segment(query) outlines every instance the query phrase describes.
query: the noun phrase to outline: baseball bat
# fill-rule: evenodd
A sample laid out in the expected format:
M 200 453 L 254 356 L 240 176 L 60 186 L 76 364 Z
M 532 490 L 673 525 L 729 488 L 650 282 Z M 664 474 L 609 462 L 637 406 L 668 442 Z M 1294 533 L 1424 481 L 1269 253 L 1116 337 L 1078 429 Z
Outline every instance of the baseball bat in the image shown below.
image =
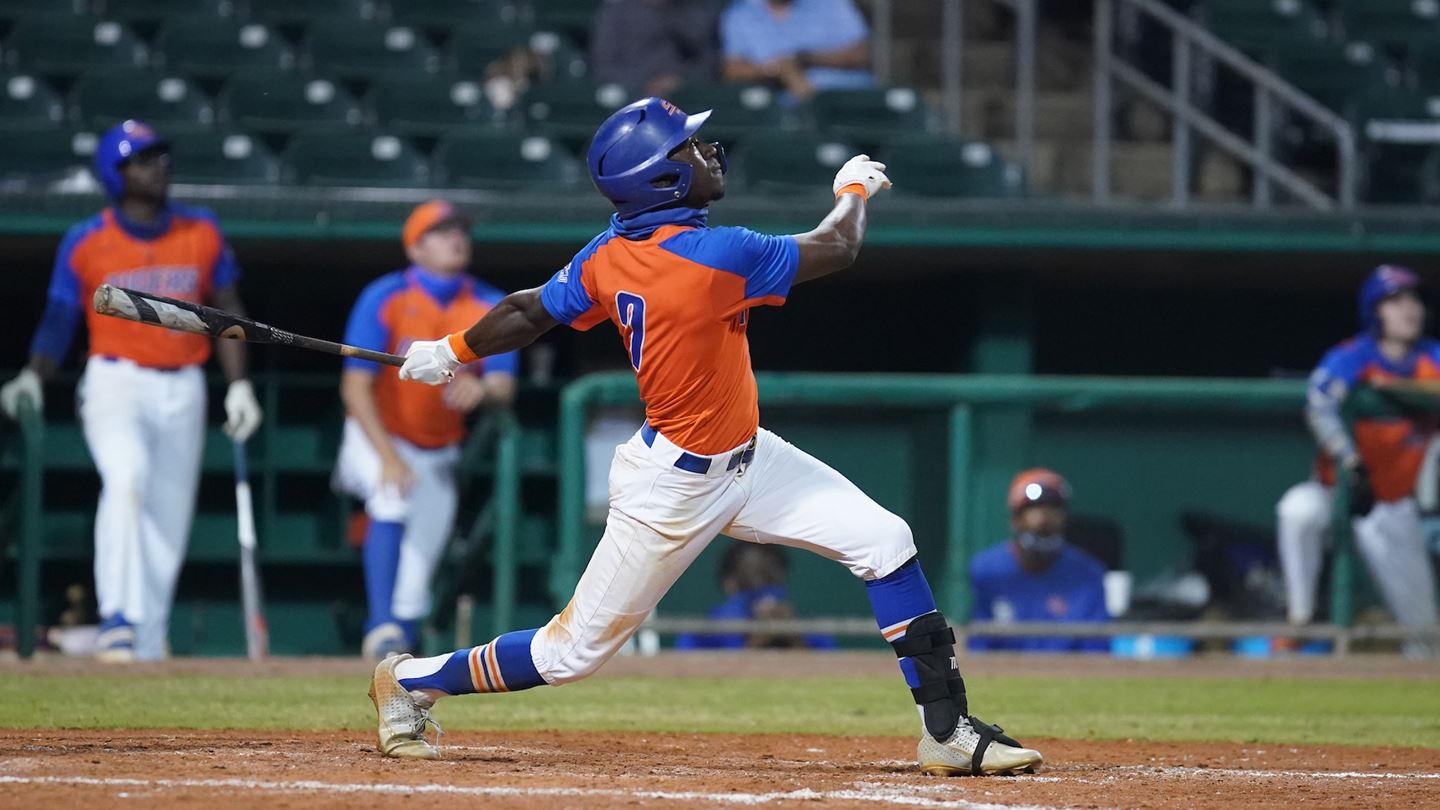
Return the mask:
M 221 338 L 288 345 L 348 357 L 353 357 L 398 367 L 404 364 L 404 357 L 292 333 L 248 318 L 201 305 L 128 289 L 102 283 L 95 292 L 91 303 L 97 313 L 152 325 Z
M 233 441 L 234 469 L 240 563 L 241 592 L 247 652 L 248 658 L 253 661 L 263 660 L 268 654 L 268 628 L 264 616 L 259 575 L 255 558 L 256 538 L 252 501 L 244 443 L 239 441 Z

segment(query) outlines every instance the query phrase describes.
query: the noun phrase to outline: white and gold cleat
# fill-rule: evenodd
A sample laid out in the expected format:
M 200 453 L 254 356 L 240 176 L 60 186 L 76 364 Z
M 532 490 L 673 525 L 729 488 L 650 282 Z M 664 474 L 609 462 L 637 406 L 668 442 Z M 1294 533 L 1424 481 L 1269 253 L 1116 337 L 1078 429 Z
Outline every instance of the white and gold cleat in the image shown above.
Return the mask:
M 419 693 L 408 692 L 399 684 L 394 671 L 397 664 L 411 657 L 408 653 L 388 656 L 376 666 L 372 679 L 369 696 L 377 711 L 379 752 L 388 757 L 424 759 L 438 759 L 440 755 L 438 748 L 424 737 L 427 725 L 433 725 L 439 733 L 441 727 L 428 715 L 434 700 Z
M 937 741 L 928 732 L 923 735 L 917 747 L 917 757 L 920 770 L 927 775 L 939 776 L 988 775 L 1012 775 L 1038 772 L 1043 762 L 1043 757 L 1038 751 L 1022 747 L 1018 742 L 1003 734 L 1003 729 L 983 723 L 977 718 L 969 717 L 961 720 L 953 734 L 944 742 Z

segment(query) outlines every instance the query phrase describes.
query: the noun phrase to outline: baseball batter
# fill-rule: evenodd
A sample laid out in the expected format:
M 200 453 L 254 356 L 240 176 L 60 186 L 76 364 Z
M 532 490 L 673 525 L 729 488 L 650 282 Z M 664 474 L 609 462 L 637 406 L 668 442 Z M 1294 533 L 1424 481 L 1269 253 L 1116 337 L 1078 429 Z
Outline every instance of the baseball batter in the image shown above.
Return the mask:
M 1336 464 L 1349 468 L 1355 481 L 1349 506 L 1356 544 L 1394 616 L 1403 626 L 1434 627 L 1437 623 L 1435 585 L 1414 493 L 1418 472 L 1436 427 L 1435 419 L 1371 418 L 1356 421 L 1352 437 L 1343 424 L 1340 408 L 1349 390 L 1360 382 L 1390 379 L 1440 379 L 1440 342 L 1423 335 L 1425 308 L 1418 295 L 1419 278 L 1409 269 L 1390 265 L 1378 267 L 1363 283 L 1357 304 L 1363 331 L 1329 351 L 1310 377 L 1306 411 L 1307 421 L 1320 447 L 1314 479 L 1293 486 L 1278 503 L 1278 544 L 1287 593 L 1288 621 L 1306 625 L 1313 617 L 1331 509 Z M 1406 643 L 1405 653 L 1413 658 L 1434 655 L 1430 645 L 1417 641 Z
M 458 500 L 454 474 L 465 432 L 464 416 L 483 403 L 506 405 L 514 398 L 518 354 L 508 351 L 461 367 L 452 383 L 441 390 L 400 383 L 396 369 L 352 357 L 345 361 L 340 390 L 348 412 L 335 472 L 336 487 L 364 501 L 369 521 L 362 555 L 369 611 L 361 654 L 379 660 L 389 653 L 416 649 L 419 623 L 430 611 L 430 582 L 453 525 Z M 467 221 L 447 202 L 436 200 L 418 206 L 403 225 L 402 240 L 411 266 L 379 278 L 365 288 L 350 314 L 344 342 L 357 347 L 402 354 L 415 339 L 440 337 L 475 322 L 504 297 L 502 292 L 466 274 L 472 253 Z
M 97 146 L 94 169 L 113 205 L 68 230 L 60 247 L 49 288 L 47 305 L 34 337 L 28 367 L 0 390 L 0 407 L 13 416 L 23 395 L 42 402 L 42 383 L 65 358 L 83 311 L 89 334 L 89 354 L 78 389 L 79 417 L 102 483 L 95 527 L 95 581 L 101 621 L 98 656 L 107 661 L 151 660 L 166 657 L 170 605 L 188 541 L 202 452 L 206 402 L 203 368 L 213 346 L 210 338 L 95 314 L 89 302 L 102 282 L 242 313 L 236 285 L 241 272 L 211 212 L 168 200 L 170 145 L 153 130 L 140 122 L 126 121 L 106 132 Z M 244 342 L 220 341 L 216 351 L 229 383 L 225 399 L 226 433 L 238 442 L 247 439 L 261 423 L 261 411 L 247 376 Z
M 589 149 L 588 166 L 596 186 L 617 208 L 609 226 L 541 287 L 510 294 L 467 331 L 411 345 L 399 377 L 439 386 L 465 364 L 528 344 L 560 323 L 584 331 L 607 319 L 616 324 L 646 405 L 646 422 L 615 454 L 610 473 L 610 506 L 606 528 L 567 606 L 543 627 L 507 633 L 482 646 L 422 660 L 396 655 L 377 665 L 370 692 L 377 709 L 379 748 L 386 756 L 434 758 L 439 752 L 422 736 L 434 701 L 444 696 L 564 685 L 593 673 L 628 640 L 674 582 L 719 532 L 746 542 L 775 543 L 816 552 L 841 564 L 863 580 L 880 630 L 895 652 L 923 719 L 917 759 L 923 772 L 942 775 L 1016 773 L 1038 769 L 1042 756 L 970 715 L 954 651 L 954 634 L 938 610 L 917 558 L 910 528 L 831 468 L 759 426 L 758 399 L 746 335 L 751 307 L 783 304 L 792 286 L 844 269 L 855 260 L 867 229 L 866 200 L 890 185 L 881 165 L 860 154 L 842 166 L 833 183 L 835 207 L 814 230 L 794 236 L 771 236 L 740 228 L 708 228 L 708 206 L 724 196 L 726 163 L 722 149 L 695 137 L 711 112 L 687 115 L 668 101 L 649 97 L 619 110 L 600 126 Z

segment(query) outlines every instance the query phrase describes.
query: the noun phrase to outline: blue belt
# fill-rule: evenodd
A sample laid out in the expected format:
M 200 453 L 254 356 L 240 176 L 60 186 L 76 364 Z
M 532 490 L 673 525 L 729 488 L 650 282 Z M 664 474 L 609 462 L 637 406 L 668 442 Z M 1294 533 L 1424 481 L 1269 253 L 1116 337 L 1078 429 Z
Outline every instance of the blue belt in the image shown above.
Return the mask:
M 682 451 L 674 463 L 675 468 L 698 474 L 708 474 L 715 459 Z M 727 472 L 752 461 L 754 456 L 756 441 L 753 436 L 747 445 L 731 454 L 725 468 Z M 658 432 L 647 422 L 642 425 L 640 432 L 645 445 L 652 447 Z

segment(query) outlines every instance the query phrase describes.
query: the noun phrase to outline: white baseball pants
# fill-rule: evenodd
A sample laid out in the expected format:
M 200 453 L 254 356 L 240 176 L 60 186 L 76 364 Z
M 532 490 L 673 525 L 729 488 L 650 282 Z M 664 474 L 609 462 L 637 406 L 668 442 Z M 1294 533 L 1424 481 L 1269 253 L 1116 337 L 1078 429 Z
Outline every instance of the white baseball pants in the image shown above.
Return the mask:
M 436 449 L 421 448 L 392 435 L 391 441 L 400 457 L 412 470 L 415 480 L 407 493 L 381 485 L 381 462 L 379 454 L 356 421 L 346 419 L 334 477 L 334 488 L 364 501 L 367 514 L 372 520 L 403 523 L 405 527 L 401 545 L 391 613 L 398 620 L 424 619 L 431 610 L 431 581 L 452 529 L 458 504 L 454 470 L 461 456 L 458 444 Z
M 103 484 L 96 516 L 94 572 L 101 618 L 119 614 L 135 626 L 135 656 L 144 661 L 164 658 L 168 653 L 168 623 L 175 587 L 188 544 L 203 446 L 206 400 L 203 372 L 197 365 L 170 372 L 146 368 L 129 361 L 91 357 L 79 383 L 79 411 L 86 440 Z
M 720 532 L 746 542 L 769 543 L 810 550 L 844 565 L 866 581 L 888 575 L 917 553 L 906 521 L 884 509 L 842 475 L 765 429 L 759 430 L 752 461 L 727 470 L 728 460 L 743 447 L 711 457 L 709 473 L 690 472 L 673 466 L 683 451 L 657 433 L 649 446 L 638 433 L 615 451 L 609 478 L 610 506 L 606 528 L 567 606 L 537 633 L 530 649 L 537 670 L 548 684 L 559 685 L 589 676 L 623 646 L 682 573 Z
M 1396 620 L 1402 625 L 1424 627 L 1438 624 L 1434 576 L 1423 535 L 1418 508 L 1414 497 L 1396 501 L 1378 502 L 1369 515 L 1352 520 L 1355 544 Z M 1333 489 L 1315 481 L 1305 481 L 1289 489 L 1277 505 L 1279 555 L 1286 586 L 1288 620 L 1299 625 L 1310 621 L 1314 614 L 1318 582 L 1332 518 Z M 1406 646 L 1407 655 L 1426 655 L 1428 646 L 1412 642 Z

